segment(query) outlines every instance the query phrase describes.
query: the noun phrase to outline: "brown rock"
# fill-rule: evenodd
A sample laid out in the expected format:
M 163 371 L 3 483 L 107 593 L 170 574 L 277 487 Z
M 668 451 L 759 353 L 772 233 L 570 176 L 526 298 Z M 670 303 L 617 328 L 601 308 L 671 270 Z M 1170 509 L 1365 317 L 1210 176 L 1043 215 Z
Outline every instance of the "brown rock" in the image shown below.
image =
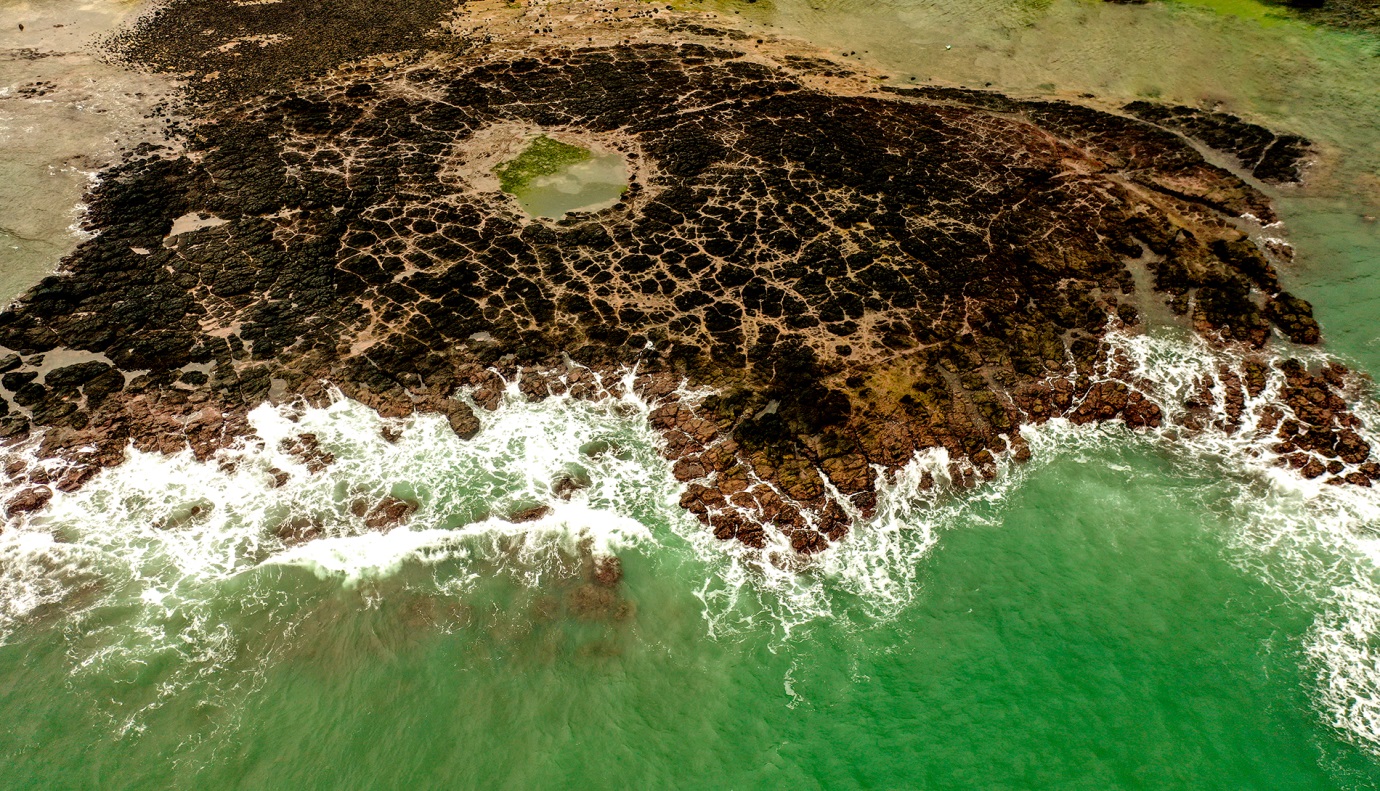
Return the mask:
M 680 500 L 681 507 L 702 516 L 712 509 L 721 508 L 725 503 L 724 495 L 717 488 L 709 487 L 696 483 L 692 483 L 687 487 Z
M 873 491 L 865 491 L 854 495 L 849 499 L 853 504 L 861 513 L 865 518 L 871 516 L 877 504 L 877 494 Z M 932 486 L 932 476 L 930 479 Z
M 766 538 L 764 528 L 759 524 L 742 520 L 736 532 L 736 536 L 739 541 L 745 545 L 752 548 L 760 549 L 766 547 Z
M 677 480 L 684 482 L 702 478 L 707 475 L 707 471 L 703 465 L 698 461 L 685 459 L 681 459 L 674 464 L 673 469 L 673 474 Z
M 795 530 L 789 536 L 793 550 L 800 554 L 814 554 L 822 551 L 828 547 L 828 543 L 821 534 L 812 530 Z
M 7 516 L 13 517 L 23 513 L 33 512 L 42 508 L 49 502 L 53 495 L 53 491 L 46 486 L 30 486 L 19 491 L 6 502 L 5 507 Z
M 1306 464 L 1300 470 L 1300 474 L 1307 478 L 1312 479 L 1320 476 L 1327 470 L 1322 462 L 1316 458 L 1310 457 Z
M 721 540 L 727 540 L 736 537 L 744 525 L 742 517 L 734 511 L 716 511 L 708 514 L 708 520 L 714 532 L 715 537 Z
M 419 508 L 419 504 L 389 495 L 384 498 L 370 511 L 365 519 L 365 525 L 371 529 L 387 532 L 405 521 Z
M 826 507 L 821 517 L 820 524 L 820 532 L 826 536 L 831 542 L 836 542 L 842 539 L 848 532 L 850 525 L 850 521 L 847 515 L 837 503 L 831 501 Z
M 78 465 L 65 469 L 58 481 L 54 484 L 57 489 L 64 492 L 71 492 L 75 491 L 88 480 L 100 472 L 101 467 L 93 465 Z
M 451 399 L 445 403 L 445 413 L 449 424 L 452 429 L 461 439 L 468 440 L 473 438 L 481 429 L 480 423 L 473 411 L 467 404 Z
M 484 388 L 476 391 L 471 395 L 475 402 L 488 411 L 493 411 L 497 410 L 501 402 L 501 390 Z
M 508 515 L 507 521 L 514 523 L 522 523 L 540 520 L 551 512 L 550 506 L 544 505 L 540 505 L 519 510 Z
M 607 557 L 599 557 L 594 560 L 594 568 L 593 572 L 594 580 L 597 584 L 607 587 L 613 587 L 619 584 L 623 576 L 623 568 L 619 557 L 609 556 Z
M 845 495 L 869 490 L 872 484 L 871 471 L 866 459 L 862 455 L 852 454 L 825 459 L 820 465 L 835 487 Z
M 736 465 L 721 473 L 717 481 L 718 488 L 724 495 L 729 495 L 746 490 L 748 486 L 748 470 L 742 465 Z

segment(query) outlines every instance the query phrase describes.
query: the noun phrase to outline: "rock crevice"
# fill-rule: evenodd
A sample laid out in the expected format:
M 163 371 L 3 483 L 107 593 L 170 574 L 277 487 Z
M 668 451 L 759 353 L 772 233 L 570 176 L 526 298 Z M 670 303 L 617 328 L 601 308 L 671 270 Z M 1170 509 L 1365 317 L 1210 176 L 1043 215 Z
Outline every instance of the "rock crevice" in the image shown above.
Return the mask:
M 1281 290 L 1274 259 L 1248 233 L 1274 216 L 1264 193 L 1211 162 L 1175 131 L 1201 134 L 1207 120 L 1127 108 L 1154 123 L 1065 103 L 1016 101 L 991 93 L 935 88 L 886 92 L 851 70 L 820 72 L 816 58 L 788 57 L 672 13 L 646 12 L 533 37 L 527 15 L 498 10 L 479 36 L 396 57 L 362 44 L 352 61 L 323 55 L 256 93 L 202 90 L 178 151 L 146 148 L 104 174 L 88 200 L 94 236 L 0 317 L 0 345 L 21 356 L 5 375 L 3 432 L 14 442 L 41 428 L 41 456 L 73 462 L 56 487 L 67 489 L 135 447 L 209 455 L 246 430 L 245 412 L 266 398 L 324 401 L 334 387 L 387 415 L 442 411 L 462 437 L 479 429 L 473 414 L 451 396 L 464 387 L 487 409 L 514 375 L 532 398 L 560 391 L 591 398 L 631 365 L 685 493 L 681 503 L 720 536 L 760 547 L 776 534 L 802 554 L 823 550 L 875 506 L 874 470 L 896 470 L 923 448 L 947 448 L 962 478 L 992 474 L 994 454 L 1026 455 L 1016 427 L 1058 416 L 1156 426 L 1159 408 L 1138 389 L 1110 381 L 1108 332 L 1143 330 L 1142 315 L 1154 309 L 1213 340 L 1253 354 L 1277 331 L 1300 344 L 1320 340 L 1308 303 Z M 568 130 L 618 142 L 638 158 L 629 189 L 614 207 L 553 221 L 526 217 L 503 195 L 454 176 L 454 153 L 499 128 Z M 1344 432 L 1346 411 L 1330 408 L 1289 442 L 1344 481 L 1360 482 L 1370 453 Z M 35 356 L 72 349 L 109 360 L 32 375 Z M 157 66 L 189 67 L 138 35 L 127 52 Z M 1288 368 L 1297 390 L 1331 392 L 1329 380 Z M 1257 160 L 1245 146 L 1237 153 L 1261 175 L 1275 137 Z M 170 232 L 187 215 L 217 218 L 176 234 Z M 170 5 L 157 25 L 203 6 Z M 714 394 L 690 401 L 682 384 Z

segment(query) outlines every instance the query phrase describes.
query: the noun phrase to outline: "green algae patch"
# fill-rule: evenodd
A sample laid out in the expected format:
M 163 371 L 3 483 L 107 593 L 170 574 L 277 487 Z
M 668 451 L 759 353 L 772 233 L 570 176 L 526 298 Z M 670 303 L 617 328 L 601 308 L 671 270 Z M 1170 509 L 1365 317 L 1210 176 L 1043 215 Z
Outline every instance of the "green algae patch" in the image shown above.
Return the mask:
M 1286 24 L 1291 21 L 1286 8 L 1254 0 L 1176 0 L 1179 5 L 1206 9 L 1216 13 L 1246 19 L 1267 26 Z
M 626 160 L 617 153 L 597 152 L 542 135 L 534 139 L 523 152 L 513 159 L 494 168 L 502 191 L 515 197 L 524 210 L 533 216 L 559 218 L 570 212 L 597 210 L 615 204 L 628 187 L 628 172 Z
M 555 175 L 575 164 L 588 161 L 595 155 L 590 150 L 558 141 L 543 135 L 538 137 L 516 158 L 495 168 L 495 174 L 499 177 L 502 191 L 518 196 L 525 192 L 538 179 Z

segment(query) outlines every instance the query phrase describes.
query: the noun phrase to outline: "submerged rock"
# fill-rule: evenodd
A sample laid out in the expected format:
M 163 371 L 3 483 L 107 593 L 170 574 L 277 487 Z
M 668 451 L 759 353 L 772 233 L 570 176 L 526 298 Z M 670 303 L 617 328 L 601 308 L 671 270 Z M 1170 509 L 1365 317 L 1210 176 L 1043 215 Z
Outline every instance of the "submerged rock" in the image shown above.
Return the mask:
M 280 450 L 298 459 L 312 473 L 318 473 L 335 462 L 335 456 L 321 447 L 318 439 L 315 434 L 303 433 L 290 438 L 285 438 L 280 443 Z
M 597 584 L 607 587 L 616 587 L 621 581 L 623 577 L 623 570 L 621 560 L 614 556 L 594 558 L 593 571 L 594 580 Z
M 622 598 L 613 590 L 600 584 L 585 584 L 574 589 L 566 596 L 566 605 L 569 612 L 575 619 L 583 621 L 623 621 L 632 617 L 636 611 L 633 602 Z

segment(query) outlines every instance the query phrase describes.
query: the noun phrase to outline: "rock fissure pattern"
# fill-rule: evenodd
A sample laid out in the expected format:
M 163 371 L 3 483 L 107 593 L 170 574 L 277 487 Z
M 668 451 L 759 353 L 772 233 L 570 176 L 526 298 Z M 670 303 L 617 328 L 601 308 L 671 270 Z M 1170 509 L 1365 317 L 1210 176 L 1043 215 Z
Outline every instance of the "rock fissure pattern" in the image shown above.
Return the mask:
M 246 432 L 245 412 L 266 398 L 328 399 L 330 385 L 388 415 L 440 410 L 463 437 L 479 428 L 459 389 L 490 409 L 513 377 L 535 399 L 557 391 L 597 398 L 630 365 L 686 491 L 681 503 L 721 537 L 760 547 L 778 538 L 800 553 L 820 552 L 875 506 L 875 469 L 895 470 L 923 448 L 948 448 L 960 481 L 994 474 L 994 454 L 1026 455 L 1016 427 L 1058 416 L 1158 426 L 1161 411 L 1109 352 L 1107 332 L 1137 329 L 1154 309 L 1250 356 L 1277 330 L 1299 344 L 1320 340 L 1309 304 L 1282 291 L 1272 261 L 1247 235 L 1249 217 L 1273 221 L 1268 198 L 1172 132 L 1201 133 L 1182 113 L 1129 107 L 1152 123 L 1059 102 L 1020 102 L 993 94 L 936 88 L 883 91 L 818 57 L 774 58 L 746 40 L 668 15 L 638 22 L 628 43 L 581 44 L 580 30 L 518 47 L 493 35 L 422 55 L 338 63 L 253 97 L 238 89 L 204 96 L 178 152 L 146 149 L 104 175 L 89 199 L 94 237 L 0 317 L 0 344 L 18 354 L 6 360 L 4 433 L 13 440 L 42 427 L 41 457 L 73 461 L 59 480 L 16 462 L 7 472 L 38 487 L 73 488 L 100 467 L 119 462 L 126 446 L 209 455 Z M 455 175 L 487 130 L 502 126 L 604 136 L 633 161 L 632 185 L 615 207 L 554 222 L 525 216 L 511 198 Z M 1275 426 L 1289 462 L 1306 473 L 1367 486 L 1379 472 L 1339 396 L 1343 374 L 1287 365 L 1291 417 Z M 1263 180 L 1297 178 L 1302 142 L 1261 173 L 1268 149 L 1250 162 Z M 101 355 L 38 375 L 42 355 Z M 11 512 L 41 507 L 46 489 L 29 488 Z M 685 398 L 684 382 L 713 394 Z

